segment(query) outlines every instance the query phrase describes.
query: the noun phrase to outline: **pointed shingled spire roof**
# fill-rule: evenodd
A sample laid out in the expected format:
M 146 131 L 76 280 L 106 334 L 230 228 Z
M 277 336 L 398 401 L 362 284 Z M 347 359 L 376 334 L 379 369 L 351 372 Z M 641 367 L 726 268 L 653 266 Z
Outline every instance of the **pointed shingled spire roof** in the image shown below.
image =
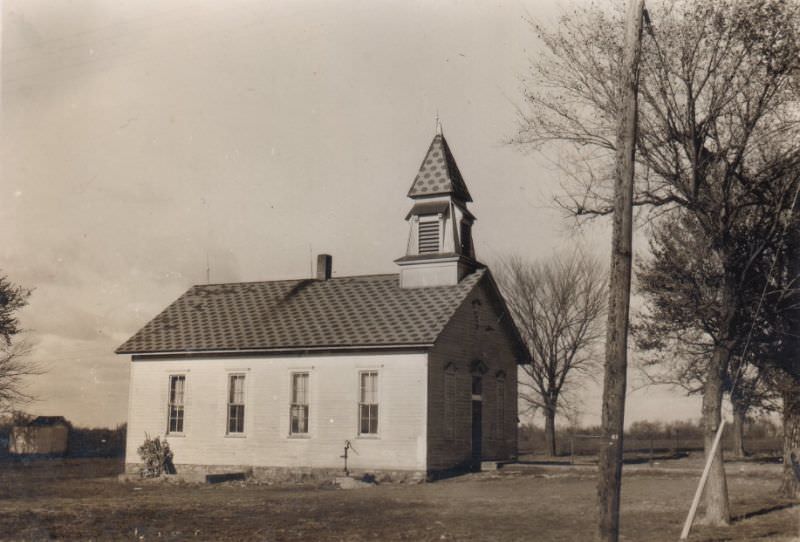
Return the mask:
M 457 166 L 454 158 L 444 137 L 441 133 L 437 133 L 433 140 L 417 175 L 408 193 L 409 198 L 446 194 L 450 194 L 467 202 L 473 201 Z

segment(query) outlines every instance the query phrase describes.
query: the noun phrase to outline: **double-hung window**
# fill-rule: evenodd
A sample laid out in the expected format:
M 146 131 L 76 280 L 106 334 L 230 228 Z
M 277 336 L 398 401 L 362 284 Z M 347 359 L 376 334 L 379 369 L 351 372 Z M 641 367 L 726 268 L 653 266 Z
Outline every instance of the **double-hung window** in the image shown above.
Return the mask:
M 305 372 L 292 374 L 292 383 L 290 413 L 290 433 L 302 435 L 308 434 L 309 407 L 308 394 L 309 374 Z
M 378 415 L 379 411 L 378 388 L 378 371 L 362 371 L 360 375 L 359 410 L 359 434 L 364 435 L 377 435 L 378 431 Z
M 231 374 L 229 378 L 228 409 L 228 415 L 227 434 L 240 434 L 244 433 L 245 399 L 245 375 L 239 374 Z
M 185 375 L 170 375 L 169 380 L 168 426 L 167 433 L 184 433 L 184 425 L 185 413 L 184 409 L 185 389 Z

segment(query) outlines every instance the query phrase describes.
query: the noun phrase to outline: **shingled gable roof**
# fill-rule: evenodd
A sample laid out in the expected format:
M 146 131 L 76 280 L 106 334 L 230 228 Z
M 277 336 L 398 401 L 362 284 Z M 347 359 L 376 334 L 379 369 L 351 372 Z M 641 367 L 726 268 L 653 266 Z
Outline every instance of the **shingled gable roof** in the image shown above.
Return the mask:
M 409 198 L 447 194 L 451 194 L 467 202 L 472 202 L 471 197 L 443 134 L 436 134 L 422 163 L 419 171 L 408 193 Z
M 408 289 L 400 288 L 397 274 L 339 277 L 326 280 L 309 279 L 208 285 L 198 285 L 191 288 L 115 351 L 121 354 L 302 350 L 311 349 L 347 349 L 401 346 L 431 346 L 465 298 L 486 274 L 486 269 L 480 269 L 461 280 L 458 285 Z

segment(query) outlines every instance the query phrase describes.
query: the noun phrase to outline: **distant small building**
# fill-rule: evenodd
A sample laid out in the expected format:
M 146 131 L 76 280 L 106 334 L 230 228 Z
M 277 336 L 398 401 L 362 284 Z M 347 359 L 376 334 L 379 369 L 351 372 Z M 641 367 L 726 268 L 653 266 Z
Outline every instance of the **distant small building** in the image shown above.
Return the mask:
M 63 416 L 39 416 L 26 424 L 14 426 L 11 431 L 9 439 L 9 453 L 22 455 L 23 454 L 61 455 L 66 454 L 70 426 Z

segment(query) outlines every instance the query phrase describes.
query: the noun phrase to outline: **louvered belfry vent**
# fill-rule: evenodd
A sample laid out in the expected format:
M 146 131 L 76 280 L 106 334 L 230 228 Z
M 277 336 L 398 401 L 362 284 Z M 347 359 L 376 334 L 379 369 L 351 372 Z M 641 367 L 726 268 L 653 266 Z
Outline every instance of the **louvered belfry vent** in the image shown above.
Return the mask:
M 435 253 L 439 251 L 439 221 L 432 221 L 430 222 L 419 222 L 419 253 L 424 254 Z

